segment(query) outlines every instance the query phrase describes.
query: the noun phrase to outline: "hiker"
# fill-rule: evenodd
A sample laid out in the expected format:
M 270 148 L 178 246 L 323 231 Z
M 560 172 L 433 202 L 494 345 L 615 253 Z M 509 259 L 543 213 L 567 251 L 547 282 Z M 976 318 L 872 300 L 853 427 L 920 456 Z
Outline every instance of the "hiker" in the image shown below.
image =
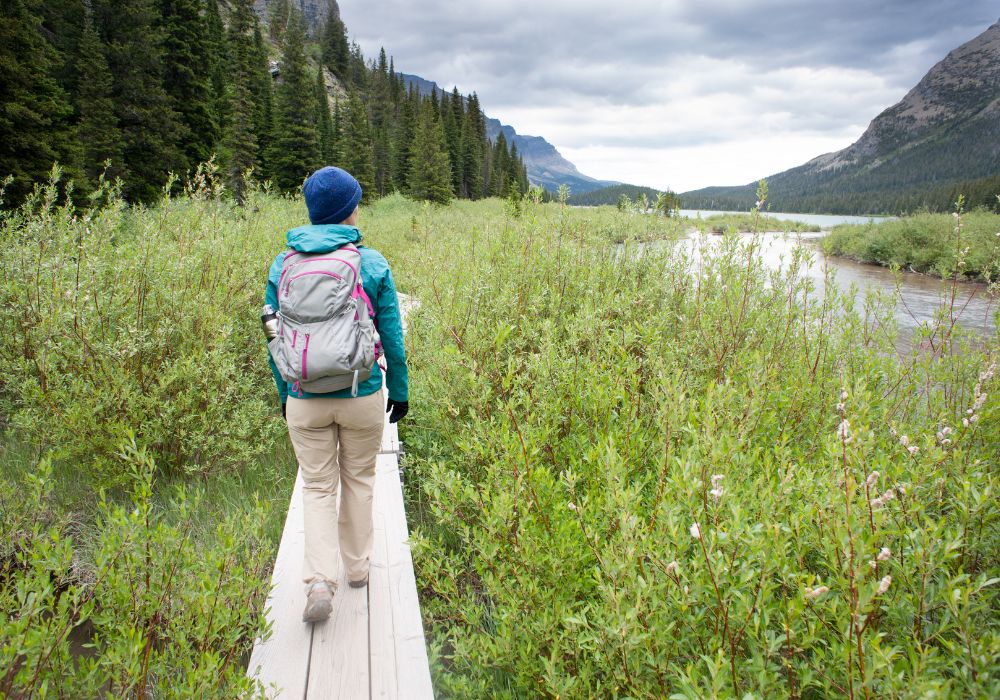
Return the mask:
M 377 454 L 381 445 L 384 411 L 394 423 L 408 412 L 408 378 L 399 305 L 393 279 L 386 259 L 373 249 L 360 245 L 363 236 L 356 225 L 362 190 L 357 180 L 344 169 L 328 166 L 315 171 L 305 182 L 303 190 L 311 224 L 287 231 L 287 250 L 278 254 L 270 268 L 265 293 L 265 328 L 270 327 L 269 361 L 303 480 L 305 554 L 302 575 L 307 588 L 307 601 L 303 615 L 304 622 L 322 621 L 331 614 L 339 557 L 343 562 L 351 588 L 367 586 L 373 541 L 372 500 Z M 383 399 L 383 375 L 377 357 L 385 357 L 387 400 Z M 342 490 L 338 514 L 338 487 Z

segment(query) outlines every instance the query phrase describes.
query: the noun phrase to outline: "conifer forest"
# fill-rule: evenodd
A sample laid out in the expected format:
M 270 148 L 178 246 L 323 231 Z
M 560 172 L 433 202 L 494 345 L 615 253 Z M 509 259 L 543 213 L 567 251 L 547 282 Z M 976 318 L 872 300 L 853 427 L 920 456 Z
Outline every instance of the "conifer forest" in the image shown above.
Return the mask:
M 300 9 L 287 0 L 272 4 L 266 25 L 254 11 L 253 0 L 52 0 L 9 0 L 0 11 L 0 61 L 3 65 L 4 110 L 0 118 L 0 172 L 13 176 L 4 193 L 7 204 L 20 202 L 58 161 L 81 195 L 95 191 L 100 180 L 121 179 L 127 201 L 148 204 L 157 198 L 172 173 L 176 189 L 210 158 L 238 200 L 243 196 L 247 179 L 271 182 L 281 193 L 297 191 L 307 173 L 325 164 L 338 164 L 356 175 L 368 200 L 395 191 L 435 203 L 527 192 L 528 182 L 523 160 L 501 134 L 493 144 L 487 139 L 484 116 L 477 96 L 442 91 L 422 95 L 406 84 L 383 49 L 376 59 L 368 60 L 349 38 L 334 2 L 324 22 L 310 35 Z

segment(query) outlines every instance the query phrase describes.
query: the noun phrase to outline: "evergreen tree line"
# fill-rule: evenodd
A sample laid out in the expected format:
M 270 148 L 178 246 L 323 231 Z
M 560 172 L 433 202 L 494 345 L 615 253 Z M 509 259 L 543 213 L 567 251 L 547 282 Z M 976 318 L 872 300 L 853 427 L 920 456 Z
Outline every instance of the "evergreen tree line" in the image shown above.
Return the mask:
M 677 194 L 671 191 L 660 191 L 650 187 L 625 184 L 618 184 L 587 192 L 571 195 L 568 201 L 569 205 L 584 206 L 617 205 L 624 195 L 632 201 L 638 201 L 643 195 L 651 205 L 659 200 L 671 209 L 678 209 L 680 205 L 680 200 Z
M 80 191 L 93 190 L 101 178 L 120 178 L 127 200 L 147 203 L 158 197 L 170 171 L 183 176 L 214 156 L 236 197 L 241 200 L 248 177 L 271 181 L 279 191 L 296 192 L 307 173 L 324 164 L 337 164 L 356 174 L 368 198 L 395 191 L 433 201 L 526 193 L 528 185 L 523 159 L 501 136 L 494 144 L 486 138 L 485 120 L 476 95 L 462 96 L 457 91 L 424 96 L 407 88 L 383 50 L 377 61 L 367 62 L 356 43 L 351 43 L 334 1 L 323 28 L 310 37 L 302 13 L 287 0 L 272 3 L 265 26 L 253 10 L 253 0 L 231 0 L 221 9 L 218 0 L 5 0 L 0 11 L 0 177 L 8 176 L 3 204 L 17 203 L 59 162 Z M 331 100 L 332 75 L 341 83 Z

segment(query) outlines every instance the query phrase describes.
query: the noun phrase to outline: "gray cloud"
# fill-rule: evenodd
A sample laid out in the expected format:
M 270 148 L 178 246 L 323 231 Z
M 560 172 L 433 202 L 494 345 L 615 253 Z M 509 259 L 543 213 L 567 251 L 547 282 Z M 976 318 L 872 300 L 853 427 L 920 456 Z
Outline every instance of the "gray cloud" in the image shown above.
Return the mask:
M 526 133 L 539 133 L 560 148 L 664 149 L 739 142 L 749 132 L 807 137 L 847 139 L 845 147 L 878 112 L 897 101 L 935 62 L 997 20 L 995 3 L 986 1 L 872 0 L 704 0 L 700 2 L 639 0 L 615 7 L 603 0 L 555 0 L 551 2 L 427 0 L 423 2 L 340 0 L 341 12 L 352 38 L 372 57 L 381 45 L 395 57 L 396 68 L 479 95 L 486 111 Z M 818 154 L 803 153 L 800 162 Z

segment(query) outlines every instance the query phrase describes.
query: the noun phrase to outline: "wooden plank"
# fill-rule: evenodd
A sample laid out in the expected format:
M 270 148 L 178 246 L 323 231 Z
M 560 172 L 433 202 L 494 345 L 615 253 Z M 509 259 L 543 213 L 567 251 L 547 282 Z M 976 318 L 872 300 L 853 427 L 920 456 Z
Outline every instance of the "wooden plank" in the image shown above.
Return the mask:
M 384 485 L 376 479 L 373 509 L 374 538 L 368 589 L 369 621 L 369 662 L 372 700 L 396 700 L 400 697 L 396 683 L 396 663 L 393 622 L 390 599 L 387 542 L 386 538 Z M 396 455 L 380 455 L 377 464 L 377 472 L 396 469 Z
M 368 658 L 368 605 L 366 589 L 353 589 L 348 586 L 344 566 L 340 564 L 338 574 L 338 587 L 334 597 L 332 614 L 328 620 L 314 625 L 314 636 L 309 671 L 307 698 L 314 700 L 368 700 L 370 692 Z
M 377 487 L 385 497 L 384 507 L 389 574 L 390 602 L 392 613 L 397 670 L 396 678 L 397 688 L 405 691 L 405 697 L 414 699 L 433 698 L 429 666 L 411 556 L 408 544 L 408 531 L 398 471 L 385 470 L 376 475 Z
M 290 501 L 289 508 L 271 579 L 272 588 L 265 605 L 265 615 L 271 626 L 271 636 L 265 641 L 257 640 L 253 649 L 247 672 L 269 687 L 268 698 L 300 698 L 304 696 L 312 633 L 311 627 L 303 623 L 301 617 L 305 602 L 305 593 L 301 578 L 301 571 L 304 549 L 304 538 L 302 493 L 303 481 L 298 473 Z
M 382 443 L 380 449 L 380 454 L 389 453 L 398 453 L 400 448 L 397 423 L 388 423 L 387 419 L 383 430 Z

